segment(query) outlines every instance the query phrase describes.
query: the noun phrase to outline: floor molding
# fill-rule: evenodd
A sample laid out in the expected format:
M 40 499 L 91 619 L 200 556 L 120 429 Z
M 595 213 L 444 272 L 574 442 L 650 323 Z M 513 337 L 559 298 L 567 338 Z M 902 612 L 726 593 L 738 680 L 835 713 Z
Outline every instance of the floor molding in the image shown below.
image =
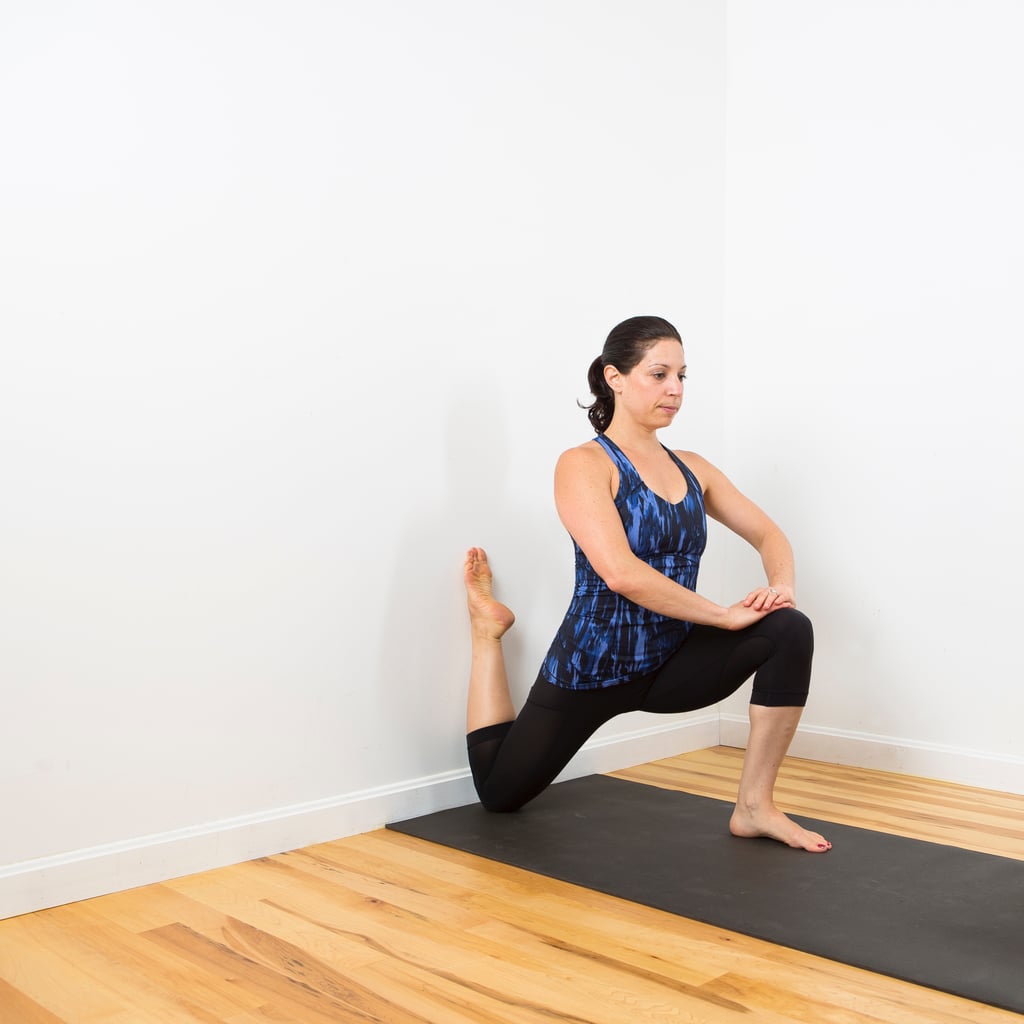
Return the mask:
M 797 757 L 921 777 L 1010 793 L 1024 794 L 1024 758 L 993 755 L 973 750 L 919 742 L 909 739 L 821 727 L 801 725 L 790 748 L 790 754 Z M 726 746 L 745 748 L 749 729 L 747 716 L 722 713 L 720 720 L 720 742 Z

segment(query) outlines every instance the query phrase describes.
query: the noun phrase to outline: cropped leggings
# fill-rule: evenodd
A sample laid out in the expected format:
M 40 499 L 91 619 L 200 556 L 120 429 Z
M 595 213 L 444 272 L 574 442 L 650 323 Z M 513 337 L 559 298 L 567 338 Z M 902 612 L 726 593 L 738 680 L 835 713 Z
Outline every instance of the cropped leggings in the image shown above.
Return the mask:
M 796 609 L 780 609 L 741 631 L 729 631 L 707 626 L 694 626 L 679 649 L 657 671 L 628 682 L 598 689 L 576 690 L 555 686 L 539 676 L 516 720 L 476 729 L 467 736 L 469 761 L 476 789 L 484 808 L 497 812 L 515 811 L 545 790 L 597 728 L 621 713 L 638 710 L 659 713 L 686 712 L 710 706 L 732 694 L 754 673 L 751 704 L 775 707 L 804 706 L 808 695 L 814 636 L 809 618 Z

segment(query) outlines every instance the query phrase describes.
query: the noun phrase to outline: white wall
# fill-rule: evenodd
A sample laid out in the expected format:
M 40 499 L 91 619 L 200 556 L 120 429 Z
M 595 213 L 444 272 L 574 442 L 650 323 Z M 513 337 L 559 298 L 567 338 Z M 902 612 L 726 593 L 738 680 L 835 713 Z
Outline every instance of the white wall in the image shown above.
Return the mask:
M 643 2 L 623 5 L 575 2 L 260 4 L 192 1 L 169 5 L 39 3 L 0 13 L 0 688 L 0 916 L 380 825 L 384 820 L 470 799 L 461 734 L 467 651 L 458 563 L 468 543 L 487 545 L 519 624 L 507 647 L 521 697 L 568 599 L 570 548 L 550 505 L 551 468 L 558 451 L 586 437 L 584 371 L 611 323 L 639 311 L 661 312 L 683 329 L 692 370 L 685 414 L 668 440 L 707 453 L 784 524 L 797 546 L 802 604 L 816 620 L 815 688 L 796 752 L 1018 790 L 1024 787 L 1018 735 L 1024 704 L 1013 658 L 1021 496 L 1019 401 L 1024 151 L 1017 99 L 1024 89 L 1016 48 L 1024 14 L 1016 3 Z M 671 722 L 637 716 L 612 724 L 576 765 L 580 772 L 743 736 L 745 692 L 715 712 Z M 748 554 L 716 530 L 702 586 L 720 600 L 746 589 L 757 570 Z
M 720 450 L 724 267 L 725 11 L 720 2 L 530 0 L 512 5 L 469 2 L 97 2 L 74 6 L 45 0 L 0 12 L 0 371 L 0 686 L 0 916 L 327 838 L 469 797 L 462 733 L 468 655 L 459 563 L 467 544 L 485 544 L 521 622 L 508 646 L 519 695 L 525 692 L 569 596 L 571 550 L 551 508 L 551 469 L 559 451 L 586 438 L 585 371 L 612 323 L 640 311 L 668 315 L 693 340 L 686 444 Z M 613 761 L 641 760 L 690 726 L 623 720 L 602 734 Z M 717 740 L 716 715 L 697 717 L 698 745 Z
M 1013 0 L 922 4 L 905 0 L 867 3 L 731 0 L 728 10 L 727 446 L 732 474 L 787 526 L 799 551 L 800 599 L 815 621 L 817 646 L 814 692 L 795 751 L 1024 792 L 1020 734 L 1024 703 L 1018 654 L 1022 479 L 1024 320 L 1019 292 L 1024 275 L 1024 125 L 1022 121 L 1024 8 Z M 744 553 L 730 548 L 728 577 L 737 590 L 746 586 L 752 566 Z M 742 694 L 726 706 L 722 738 L 742 738 Z

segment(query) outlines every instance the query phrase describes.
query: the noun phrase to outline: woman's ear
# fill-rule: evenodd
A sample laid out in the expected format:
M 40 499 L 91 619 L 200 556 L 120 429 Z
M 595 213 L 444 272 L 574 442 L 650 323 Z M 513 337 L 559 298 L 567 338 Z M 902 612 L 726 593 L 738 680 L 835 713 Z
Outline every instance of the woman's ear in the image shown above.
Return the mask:
M 611 390 L 617 394 L 622 391 L 621 375 L 618 369 L 612 365 L 606 365 L 603 370 L 605 380 Z

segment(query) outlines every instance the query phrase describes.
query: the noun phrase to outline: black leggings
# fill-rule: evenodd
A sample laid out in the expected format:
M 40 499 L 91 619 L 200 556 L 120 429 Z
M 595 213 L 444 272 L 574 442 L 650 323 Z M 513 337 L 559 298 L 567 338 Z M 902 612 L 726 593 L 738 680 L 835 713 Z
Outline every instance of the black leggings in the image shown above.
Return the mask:
M 658 671 L 629 682 L 600 689 L 576 690 L 560 687 L 538 677 L 518 718 L 472 731 L 467 738 L 470 765 L 480 802 L 488 811 L 516 811 L 548 786 L 598 727 L 618 715 L 635 709 L 664 714 L 690 711 L 716 704 L 734 692 L 755 672 L 751 703 L 766 706 L 804 707 L 809 689 L 813 636 L 810 620 L 796 609 L 780 609 L 741 631 L 728 631 L 706 626 L 693 626 L 685 642 Z

